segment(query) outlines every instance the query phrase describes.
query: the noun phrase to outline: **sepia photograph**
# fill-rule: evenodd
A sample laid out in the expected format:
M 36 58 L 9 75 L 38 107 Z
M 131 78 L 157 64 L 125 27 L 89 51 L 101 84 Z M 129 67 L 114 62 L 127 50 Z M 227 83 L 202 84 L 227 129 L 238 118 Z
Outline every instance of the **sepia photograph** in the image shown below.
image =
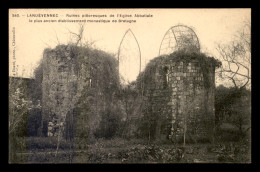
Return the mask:
M 9 33 L 8 131 L 8 164 L 199 164 L 248 164 L 252 163 L 251 152 L 251 8 L 148 8 L 66 9 L 20 9 L 9 9 L 8 29 Z

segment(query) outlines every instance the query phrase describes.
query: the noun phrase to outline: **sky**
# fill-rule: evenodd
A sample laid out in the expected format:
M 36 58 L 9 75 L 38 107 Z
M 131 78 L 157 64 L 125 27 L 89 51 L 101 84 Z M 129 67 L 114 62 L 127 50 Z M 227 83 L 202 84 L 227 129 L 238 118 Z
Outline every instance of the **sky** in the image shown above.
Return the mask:
M 198 36 L 200 44 L 201 51 L 217 58 L 216 43 L 228 43 L 241 27 L 244 21 L 251 21 L 251 9 L 75 9 L 12 9 L 9 13 L 9 76 L 13 76 L 13 65 L 18 66 L 18 76 L 25 77 L 33 77 L 33 71 L 37 66 L 42 58 L 43 50 L 48 47 L 53 48 L 59 43 L 66 44 L 73 39 L 69 31 L 78 33 L 79 27 L 78 23 L 55 23 L 34 22 L 34 20 L 42 20 L 47 18 L 39 17 L 28 17 L 28 14 L 58 14 L 60 19 L 96 19 L 89 17 L 85 18 L 79 17 L 65 17 L 68 15 L 79 15 L 86 14 L 107 15 L 108 17 L 98 19 L 115 20 L 136 20 L 136 23 L 85 23 L 83 37 L 83 41 L 95 42 L 94 47 L 114 54 L 118 53 L 119 46 L 126 31 L 130 28 L 138 42 L 141 53 L 141 70 L 143 70 L 148 62 L 159 55 L 159 48 L 164 35 L 170 27 L 181 24 L 192 28 Z M 127 66 L 124 68 L 129 70 L 129 66 L 139 66 L 139 53 L 135 45 L 133 45 L 134 49 L 126 50 L 125 54 L 133 53 L 133 59 L 123 64 Z M 135 72 L 125 72 L 129 80 L 134 80 L 139 71 L 139 67 L 135 67 Z M 153 15 L 153 17 L 129 17 L 121 18 L 118 14 L 124 15 L 145 14 Z M 134 44 L 133 35 L 129 42 L 122 43 L 125 48 L 128 45 Z M 11 45 L 14 38 L 15 40 L 15 46 Z M 15 47 L 15 57 L 13 57 L 13 50 Z M 14 17 L 17 13 L 20 17 Z M 115 17 L 109 17 L 112 13 Z

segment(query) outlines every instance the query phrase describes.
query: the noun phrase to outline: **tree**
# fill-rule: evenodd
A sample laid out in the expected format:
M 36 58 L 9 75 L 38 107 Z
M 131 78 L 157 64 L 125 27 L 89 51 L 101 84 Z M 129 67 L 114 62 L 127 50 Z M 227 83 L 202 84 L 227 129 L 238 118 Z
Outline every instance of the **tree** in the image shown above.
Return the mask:
M 220 72 L 220 78 L 230 80 L 236 89 L 237 88 L 250 87 L 251 82 L 251 22 L 247 21 L 246 23 L 245 21 L 243 26 L 234 37 L 232 41 L 230 43 L 226 44 L 218 44 L 217 46 L 217 50 L 219 54 L 219 56 L 222 62 L 222 66 Z
M 74 128 L 75 128 L 74 124 L 75 110 L 81 95 L 82 90 L 87 86 L 87 82 L 81 82 L 77 72 L 73 73 L 71 70 L 70 72 L 68 72 L 64 83 L 66 86 L 73 85 L 73 88 L 69 87 L 75 94 L 71 97 L 63 100 L 62 105 L 58 100 L 57 106 L 52 109 L 53 113 L 57 115 L 58 119 L 58 129 L 57 146 L 55 156 L 56 157 L 58 153 L 60 145 L 60 142 L 64 136 L 63 134 L 65 133 L 66 139 L 69 143 L 70 148 L 69 151 L 69 161 L 72 162 L 73 158 L 74 136 Z M 72 59 L 73 63 L 77 63 L 73 57 L 76 55 L 80 56 L 83 50 L 81 42 L 83 37 L 84 25 L 79 25 L 79 29 L 78 33 L 73 32 L 68 29 L 70 36 L 75 36 L 75 43 L 71 40 L 67 46 L 60 45 L 60 43 L 56 33 L 56 37 L 58 44 L 56 48 L 56 52 L 62 55 L 67 57 L 67 59 Z M 38 68 L 42 70 L 36 70 L 36 74 L 40 76 L 42 84 L 48 85 L 51 81 L 53 86 L 60 84 L 57 80 L 60 76 L 57 66 L 59 66 L 59 61 L 52 59 L 43 59 Z M 49 79 L 43 81 L 43 68 L 45 68 L 49 65 L 51 65 L 52 70 L 56 70 L 56 72 L 52 72 Z M 52 97 L 54 101 L 61 93 L 57 92 L 53 94 L 48 94 L 49 98 Z M 50 101 L 49 101 L 43 103 L 55 103 Z M 76 83 L 80 83 L 80 86 L 76 86 Z M 42 123 L 42 130 L 44 130 L 44 126 Z M 46 48 L 45 53 L 49 52 Z M 74 65 L 77 66 L 77 64 Z M 45 94 L 45 92 L 42 93 Z M 58 86 L 57 89 L 58 91 Z
M 130 135 L 131 134 L 130 127 L 132 123 L 131 122 L 132 118 L 139 112 L 140 108 L 141 101 L 141 97 L 139 94 L 137 89 L 136 88 L 136 82 L 130 82 L 132 83 L 128 83 L 128 85 L 124 86 L 120 90 L 119 98 L 121 102 L 121 104 L 120 104 L 123 110 L 124 118 L 123 116 L 124 121 L 122 124 L 121 132 L 121 136 L 124 137 L 126 137 Z
M 61 140 L 66 139 L 70 145 L 70 162 L 72 161 L 73 157 L 74 138 L 75 134 L 79 134 L 83 135 L 91 133 L 96 128 L 99 121 L 100 113 L 103 109 L 108 109 L 112 108 L 112 105 L 117 103 L 113 101 L 119 86 L 119 79 L 116 68 L 117 62 L 113 56 L 102 51 L 91 48 L 87 42 L 85 46 L 82 42 L 84 26 L 80 26 L 79 33 L 76 33 L 69 31 L 72 36 L 76 38 L 76 43 L 71 42 L 67 45 L 58 45 L 55 49 L 51 50 L 46 49 L 45 51 L 47 58 L 43 58 L 43 68 L 48 68 L 49 66 L 50 73 L 44 76 L 43 85 L 45 85 L 46 91 L 43 90 L 43 103 L 50 107 L 43 109 L 51 112 L 49 113 L 54 115 L 58 122 L 57 146 L 55 155 L 57 156 L 59 149 Z M 66 62 L 68 66 L 75 70 L 62 70 L 62 75 L 59 71 L 60 62 L 55 58 L 49 58 L 48 53 L 51 53 L 55 51 L 54 56 L 59 56 Z M 53 91 L 48 91 L 48 86 L 51 86 Z M 107 116 L 113 116 L 113 112 L 107 114 Z M 87 133 L 81 131 L 87 129 Z M 51 137 L 53 133 L 49 133 Z M 66 89 L 66 92 L 61 90 Z M 60 97 L 67 97 L 65 98 L 58 98 Z M 82 129 L 80 132 L 78 128 Z M 91 132 L 88 129 L 92 130 Z
M 17 84 L 19 85 L 12 85 L 15 83 L 11 81 L 9 83 L 9 106 L 9 134 L 13 134 L 18 131 L 17 130 L 17 129 L 21 123 L 22 123 L 24 118 L 23 118 L 28 112 L 28 107 L 29 103 L 30 103 L 28 99 L 26 99 L 26 94 L 25 96 L 24 91 L 25 87 L 24 87 L 22 79 L 18 78 Z M 16 87 L 18 88 L 11 89 L 11 87 Z
M 245 21 L 243 25 L 234 37 L 230 43 L 226 44 L 218 44 L 217 48 L 222 64 L 219 77 L 223 80 L 231 81 L 233 87 L 221 98 L 220 95 L 216 95 L 216 114 L 218 115 L 223 114 L 225 118 L 229 115 L 229 122 L 233 124 L 238 127 L 240 132 L 243 132 L 242 126 L 249 123 L 250 118 L 250 99 L 250 95 L 245 96 L 246 89 L 250 89 L 251 85 L 251 21 Z M 220 97 L 221 101 L 217 101 Z
M 222 85 L 216 88 L 215 100 L 215 104 L 216 122 L 219 127 L 222 123 L 227 122 L 234 125 L 238 129 L 241 134 L 241 136 L 245 134 L 245 132 L 249 130 L 250 128 L 250 100 L 251 92 L 245 88 L 241 89 L 238 89 L 234 87 L 229 88 L 225 87 Z
M 114 106 L 110 107 L 105 110 L 102 114 L 102 115 L 99 127 L 94 133 L 95 137 L 99 138 L 102 137 L 108 139 L 110 139 L 119 134 L 119 130 L 121 121 L 121 115 L 119 110 L 118 107 Z
M 241 136 L 244 136 L 246 133 L 250 128 L 250 105 L 248 99 L 250 98 L 247 94 L 249 93 L 245 92 L 243 96 L 242 95 L 240 99 L 238 99 L 231 105 L 230 110 L 232 114 L 228 119 L 228 123 L 229 122 L 235 125 L 238 129 Z
M 73 32 L 68 29 L 67 29 L 71 36 L 72 35 L 75 37 L 75 43 L 73 43 L 74 41 L 73 41 L 68 44 L 73 44 L 77 46 L 80 42 L 80 46 L 83 38 L 84 26 L 83 24 L 79 24 L 79 28 L 78 33 Z
M 18 77 L 10 77 L 9 80 L 9 113 L 8 111 L 9 119 L 9 151 L 10 159 L 8 160 L 12 163 L 16 161 L 15 156 L 16 158 L 17 137 L 22 136 L 26 136 L 27 134 L 27 128 L 29 111 L 36 107 L 35 106 L 30 99 L 29 95 L 30 89 L 30 84 L 31 80 L 26 78 Z

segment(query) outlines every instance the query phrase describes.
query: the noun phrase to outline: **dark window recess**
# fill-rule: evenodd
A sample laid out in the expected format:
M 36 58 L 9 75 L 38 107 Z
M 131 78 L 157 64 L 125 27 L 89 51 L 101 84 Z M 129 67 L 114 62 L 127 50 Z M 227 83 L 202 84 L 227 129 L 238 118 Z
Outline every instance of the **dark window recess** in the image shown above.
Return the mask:
M 163 68 L 163 78 L 164 76 L 163 88 L 167 88 L 169 80 L 169 69 L 167 66 Z

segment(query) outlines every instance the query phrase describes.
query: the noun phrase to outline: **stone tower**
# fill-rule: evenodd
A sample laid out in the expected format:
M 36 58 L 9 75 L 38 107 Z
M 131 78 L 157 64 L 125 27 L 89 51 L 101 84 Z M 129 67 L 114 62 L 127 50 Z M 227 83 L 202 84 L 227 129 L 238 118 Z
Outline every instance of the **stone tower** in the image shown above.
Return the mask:
M 205 139 L 209 139 L 212 135 L 214 127 L 214 100 L 215 78 L 215 68 L 219 66 L 220 62 L 211 57 L 208 57 L 203 54 L 192 52 L 178 51 L 168 55 L 163 55 L 152 60 L 147 66 L 144 72 L 142 82 L 144 86 L 144 101 L 145 105 L 143 111 L 144 115 L 151 121 L 150 128 L 151 138 L 158 139 L 168 138 L 175 141 L 181 141 L 185 137 L 186 140 L 192 141 L 196 141 Z
M 62 134 L 65 134 L 65 137 L 72 134 L 74 136 L 75 134 L 82 135 L 83 133 L 86 135 L 93 134 L 99 126 L 103 112 L 108 108 L 108 103 L 115 93 L 119 84 L 118 72 L 116 68 L 117 64 L 117 60 L 111 55 L 105 52 L 85 47 L 80 47 L 73 45 L 60 45 L 52 49 L 45 49 L 43 56 L 43 70 L 42 93 L 42 133 L 46 136 L 56 136 L 60 133 L 58 129 L 63 128 Z

